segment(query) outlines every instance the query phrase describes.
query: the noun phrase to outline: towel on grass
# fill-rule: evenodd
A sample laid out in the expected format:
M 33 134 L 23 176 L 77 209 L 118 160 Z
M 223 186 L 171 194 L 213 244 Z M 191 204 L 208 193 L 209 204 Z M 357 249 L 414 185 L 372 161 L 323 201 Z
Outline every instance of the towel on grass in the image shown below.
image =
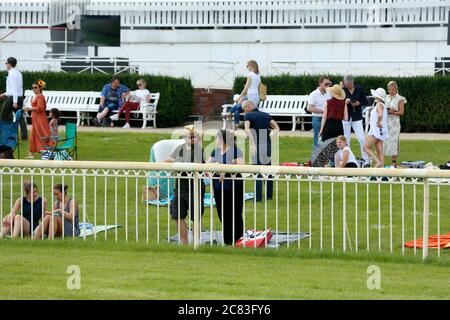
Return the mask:
M 157 200 L 151 200 L 147 201 L 147 204 L 157 206 L 159 202 L 159 206 L 167 206 L 169 202 L 169 200 L 167 199 L 160 199 L 159 201 Z M 215 206 L 215 202 L 214 197 L 212 197 L 210 193 L 205 193 L 204 198 L 204 206 L 208 208 L 211 204 L 211 198 L 212 200 L 212 205 Z M 254 193 L 245 193 L 244 197 L 246 201 L 250 200 L 254 198 Z M 170 202 L 171 201 L 173 201 L 173 196 L 170 196 Z
M 289 237 L 287 232 L 273 232 L 273 235 L 270 241 L 267 245 L 268 248 L 277 248 L 281 245 L 289 243 L 294 243 L 300 240 L 305 239 L 310 237 L 310 234 L 305 232 L 295 233 L 289 233 Z M 208 245 L 211 243 L 211 238 L 214 245 L 222 245 L 222 231 L 215 231 L 211 232 L 202 230 L 201 235 L 201 244 Z M 179 235 L 177 234 L 169 238 L 171 243 L 179 243 Z M 189 242 L 192 243 L 193 241 L 193 234 L 192 230 L 189 234 Z
M 94 226 L 93 224 L 87 223 L 80 223 L 79 226 L 80 230 L 80 234 L 79 237 L 82 237 L 87 236 L 85 237 L 91 236 L 97 233 L 104 232 L 108 231 L 109 230 L 123 227 L 120 225 L 100 225 Z

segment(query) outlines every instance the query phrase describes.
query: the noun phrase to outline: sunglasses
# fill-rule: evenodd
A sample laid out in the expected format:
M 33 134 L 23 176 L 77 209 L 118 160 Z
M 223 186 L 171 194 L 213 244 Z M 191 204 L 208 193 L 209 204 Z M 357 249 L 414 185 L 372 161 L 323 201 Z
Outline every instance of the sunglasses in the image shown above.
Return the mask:
M 326 83 L 325 85 L 326 87 L 330 87 L 333 85 L 330 83 Z

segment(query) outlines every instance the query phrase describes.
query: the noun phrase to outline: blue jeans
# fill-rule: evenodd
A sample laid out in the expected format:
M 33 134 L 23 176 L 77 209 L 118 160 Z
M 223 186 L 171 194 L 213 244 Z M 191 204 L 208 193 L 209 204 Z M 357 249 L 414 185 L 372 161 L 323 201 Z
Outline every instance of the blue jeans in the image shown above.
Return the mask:
M 232 107 L 230 111 L 233 115 L 235 124 L 239 124 L 240 120 L 240 115 L 243 111 L 242 107 L 239 103 L 235 103 Z
M 312 119 L 313 134 L 314 136 L 313 141 L 313 145 L 314 149 L 316 149 L 318 145 L 318 136 L 320 131 L 322 119 L 322 117 L 313 116 Z

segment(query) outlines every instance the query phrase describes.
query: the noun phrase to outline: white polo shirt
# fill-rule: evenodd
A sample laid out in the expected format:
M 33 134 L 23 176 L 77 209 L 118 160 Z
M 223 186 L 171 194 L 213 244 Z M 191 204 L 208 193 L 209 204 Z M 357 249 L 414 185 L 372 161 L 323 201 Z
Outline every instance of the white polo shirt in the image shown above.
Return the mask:
M 309 96 L 308 104 L 313 106 L 323 111 L 326 102 L 332 98 L 331 94 L 329 92 L 325 91 L 325 93 L 322 93 L 318 87 L 316 90 L 312 92 Z M 313 113 L 314 116 L 322 117 L 322 113 Z

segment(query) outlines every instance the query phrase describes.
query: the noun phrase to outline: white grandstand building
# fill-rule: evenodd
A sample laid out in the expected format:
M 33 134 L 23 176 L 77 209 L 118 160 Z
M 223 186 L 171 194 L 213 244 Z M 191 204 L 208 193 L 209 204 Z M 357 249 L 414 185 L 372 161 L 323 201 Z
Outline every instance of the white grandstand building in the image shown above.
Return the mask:
M 289 73 L 296 74 L 345 73 L 398 76 L 427 75 L 447 72 L 446 57 L 450 57 L 450 50 L 447 43 L 450 0 L 232 0 L 212 1 L 178 0 L 105 1 L 93 0 L 1 0 L 0 5 L 0 57 L 16 56 L 20 61 L 20 68 L 30 70 L 61 70 L 72 59 L 72 66 L 79 64 L 83 71 L 101 71 L 104 65 L 113 65 L 117 72 L 157 73 L 190 77 L 197 88 L 231 88 L 234 77 L 245 73 L 245 62 L 250 59 L 258 60 L 263 74 Z M 120 15 L 121 27 L 120 47 L 78 47 L 70 41 L 70 31 L 79 15 Z

